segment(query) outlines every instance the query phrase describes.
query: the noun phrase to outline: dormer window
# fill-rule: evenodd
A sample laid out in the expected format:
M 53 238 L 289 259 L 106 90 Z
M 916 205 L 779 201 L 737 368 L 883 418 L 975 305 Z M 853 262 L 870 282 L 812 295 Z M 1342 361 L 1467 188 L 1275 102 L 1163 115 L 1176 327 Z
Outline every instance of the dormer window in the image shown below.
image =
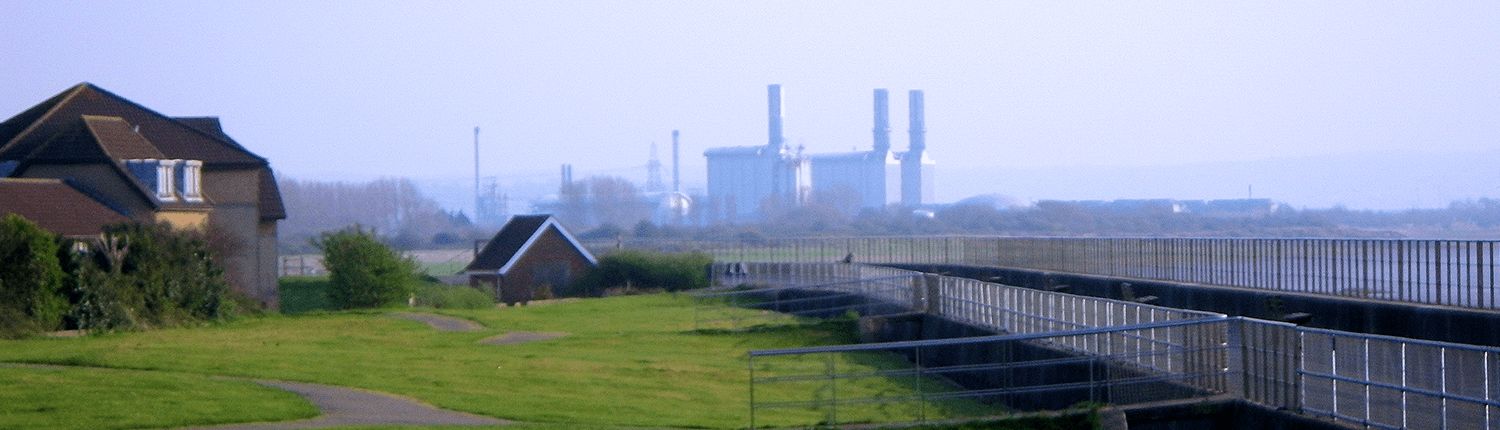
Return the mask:
M 199 186 L 202 161 L 194 160 L 168 159 L 131 159 L 124 161 L 128 170 L 138 181 L 152 192 L 154 198 L 162 202 L 175 202 L 180 199 L 189 202 L 199 202 L 203 201 Z
M 198 160 L 183 160 L 181 169 L 179 169 L 178 182 L 178 190 L 183 199 L 188 202 L 201 202 L 204 200 L 202 195 L 201 184 L 202 161 Z
M 176 177 L 176 166 L 182 160 L 158 160 L 157 169 L 157 178 L 156 195 L 158 199 L 164 202 L 177 201 L 177 196 L 176 188 L 174 184 Z
M 183 191 L 183 198 L 190 202 L 202 202 L 202 164 L 201 160 L 186 160 L 183 164 Z

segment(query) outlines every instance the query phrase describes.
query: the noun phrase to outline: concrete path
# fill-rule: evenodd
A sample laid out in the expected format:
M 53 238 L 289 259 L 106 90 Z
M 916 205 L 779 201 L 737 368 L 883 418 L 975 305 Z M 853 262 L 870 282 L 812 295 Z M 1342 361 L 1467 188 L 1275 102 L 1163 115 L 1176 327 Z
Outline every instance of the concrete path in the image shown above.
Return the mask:
M 512 422 L 495 418 L 439 409 L 404 397 L 355 389 L 325 385 L 282 381 L 257 380 L 259 384 L 293 392 L 307 399 L 320 409 L 322 415 L 309 419 L 294 421 L 236 424 L 195 428 L 218 430 L 267 430 L 324 428 L 341 426 L 370 425 L 502 425 Z
M 389 314 L 394 317 L 416 321 L 423 322 L 436 330 L 450 332 L 462 332 L 475 331 L 485 328 L 476 322 L 460 318 L 427 313 L 398 312 Z

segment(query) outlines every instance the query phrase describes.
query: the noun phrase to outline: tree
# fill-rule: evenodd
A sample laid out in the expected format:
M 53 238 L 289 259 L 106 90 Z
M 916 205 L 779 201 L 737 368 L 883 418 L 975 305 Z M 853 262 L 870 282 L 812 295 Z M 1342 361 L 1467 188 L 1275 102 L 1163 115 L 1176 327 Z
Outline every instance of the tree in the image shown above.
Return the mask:
M 350 228 L 333 232 L 324 232 L 313 244 L 324 253 L 324 264 L 330 273 L 329 299 L 337 306 L 346 309 L 390 306 L 405 302 L 415 292 L 416 265 L 412 260 L 403 257 L 376 239 L 374 231 L 356 225 Z
M 432 245 L 430 240 L 443 233 L 448 233 L 445 237 L 458 238 L 454 243 L 463 243 L 467 238 L 475 236 L 474 226 L 467 216 L 442 210 L 436 201 L 422 194 L 412 181 L 402 178 L 384 178 L 372 182 L 358 183 L 302 181 L 283 179 L 278 184 L 289 215 L 279 228 L 281 241 L 289 248 L 305 244 L 323 232 L 358 225 L 369 226 L 393 236 L 392 244 L 405 248 L 418 248 Z
M 10 214 L 0 219 L 0 336 L 13 336 L 31 332 L 57 329 L 67 308 L 67 302 L 61 292 L 64 276 L 57 254 L 58 249 L 55 236 L 16 214 Z

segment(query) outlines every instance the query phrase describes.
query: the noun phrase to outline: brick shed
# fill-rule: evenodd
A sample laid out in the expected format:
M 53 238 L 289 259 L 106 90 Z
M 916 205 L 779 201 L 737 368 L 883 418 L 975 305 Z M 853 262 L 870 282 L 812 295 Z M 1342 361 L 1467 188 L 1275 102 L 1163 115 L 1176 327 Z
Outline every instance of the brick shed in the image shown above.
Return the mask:
M 558 289 L 571 283 L 586 270 L 595 266 L 597 261 L 551 214 L 513 216 L 485 246 L 465 269 L 472 287 L 488 289 L 501 301 L 509 305 L 529 302 L 540 288 Z

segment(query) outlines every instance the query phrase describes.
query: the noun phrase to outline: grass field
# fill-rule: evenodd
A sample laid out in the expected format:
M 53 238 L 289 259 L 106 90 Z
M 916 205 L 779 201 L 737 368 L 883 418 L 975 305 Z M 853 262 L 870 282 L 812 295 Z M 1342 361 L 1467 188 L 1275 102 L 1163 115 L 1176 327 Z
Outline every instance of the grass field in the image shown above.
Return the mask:
M 314 406 L 297 395 L 245 381 L 216 379 L 197 374 L 106 369 L 46 367 L 11 367 L 0 365 L 0 429 L 109 428 L 155 428 L 236 422 L 285 420 L 317 416 Z
M 215 375 L 289 380 L 355 387 L 409 396 L 441 407 L 525 422 L 532 428 L 578 428 L 614 426 L 736 428 L 748 424 L 747 350 L 853 342 L 847 324 L 785 325 L 750 331 L 693 331 L 693 305 L 687 297 L 648 295 L 585 300 L 519 308 L 435 311 L 480 322 L 487 328 L 476 332 L 438 332 L 421 323 L 389 317 L 383 311 L 343 312 L 249 318 L 220 325 L 74 338 L 0 341 L 0 361 L 166 371 L 181 378 Z M 532 343 L 500 346 L 479 344 L 480 339 L 511 331 L 565 332 L 567 337 Z M 0 417 L 61 406 L 65 397 L 40 395 L 35 387 L 22 395 L 36 400 L 23 407 L 0 401 Z M 851 396 L 906 391 L 905 384 L 871 379 L 838 388 Z M 221 422 L 187 416 L 178 408 L 144 403 L 106 407 L 156 411 L 174 422 Z M 820 413 L 791 411 L 783 416 L 761 419 L 761 424 L 803 425 L 819 421 Z M 767 391 L 756 396 L 799 398 L 807 393 Z M 62 412 L 29 414 L 31 420 L 70 418 Z M 202 390 L 214 393 L 245 389 L 203 383 Z M 851 361 L 838 364 L 855 368 L 869 365 Z M 200 398 L 220 398 L 218 394 L 200 392 Z M 934 406 L 930 413 L 941 417 L 941 408 Z M 197 385 L 191 380 L 177 380 L 179 384 Z

